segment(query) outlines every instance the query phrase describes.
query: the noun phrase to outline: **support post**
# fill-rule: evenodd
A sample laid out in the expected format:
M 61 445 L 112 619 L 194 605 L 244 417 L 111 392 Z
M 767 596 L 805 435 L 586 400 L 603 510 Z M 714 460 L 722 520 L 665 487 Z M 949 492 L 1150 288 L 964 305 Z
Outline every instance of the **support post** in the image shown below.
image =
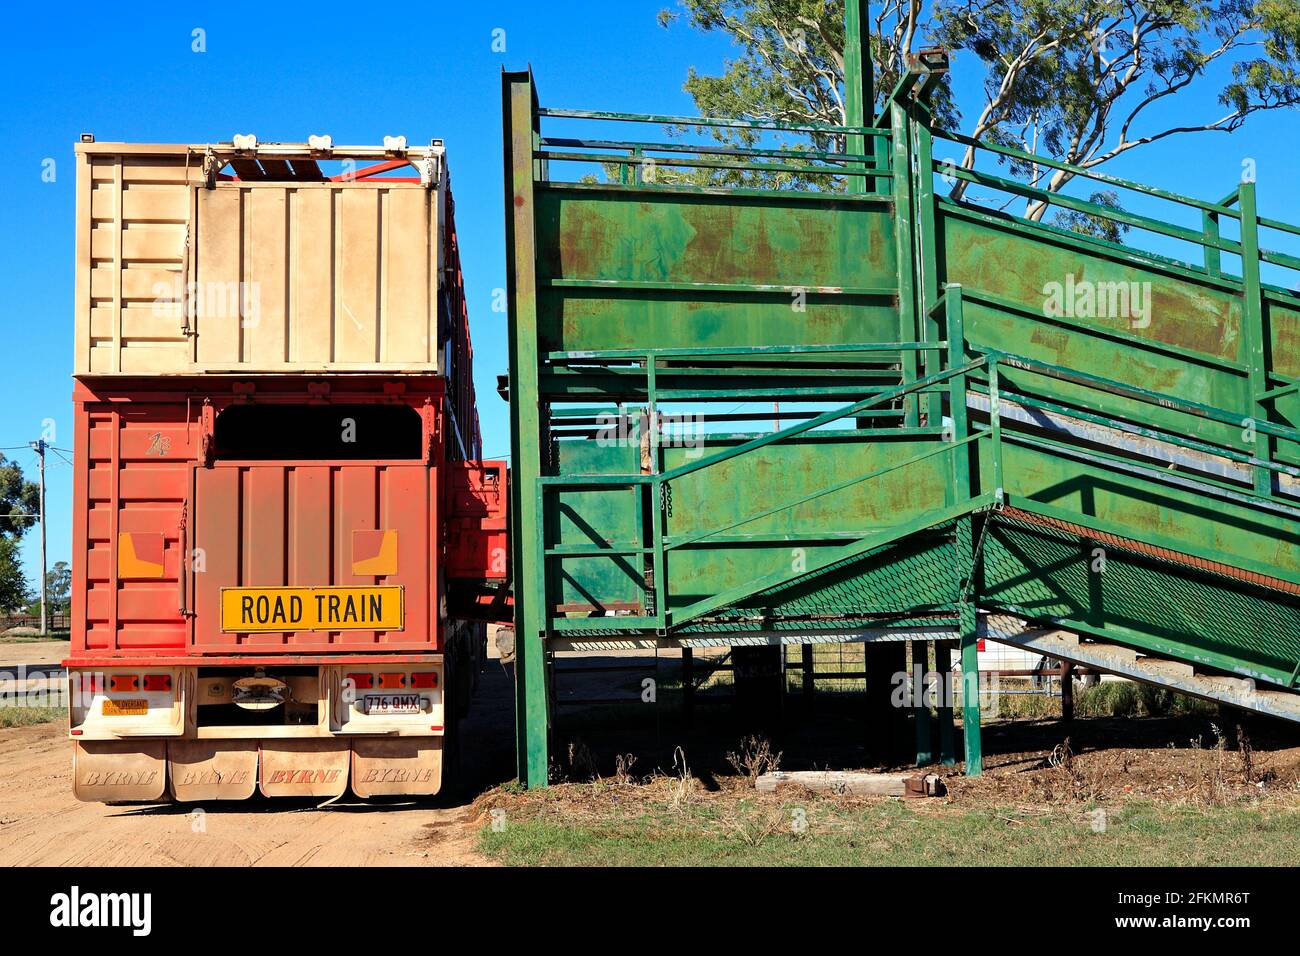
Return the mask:
M 1260 270 L 1257 209 L 1255 182 L 1242 182 L 1238 188 L 1240 219 L 1240 238 L 1243 288 L 1242 319 L 1245 359 L 1248 371 L 1250 393 L 1247 414 L 1251 420 L 1267 421 L 1269 417 L 1267 406 L 1260 399 L 1268 389 L 1268 334 L 1265 328 Z M 1255 448 L 1248 450 L 1257 459 L 1271 462 L 1273 439 L 1269 436 L 1255 429 Z M 1271 470 L 1255 466 L 1254 470 L 1254 491 L 1261 495 L 1272 495 L 1273 476 Z
M 917 316 L 919 341 L 938 342 L 940 338 L 940 321 L 935 312 L 940 299 L 938 236 L 936 202 L 934 190 L 932 116 L 927 103 L 918 101 L 909 106 L 912 122 L 909 129 L 914 141 L 914 159 L 916 167 L 915 217 L 916 273 L 920 305 Z M 924 406 L 927 424 L 934 425 L 940 421 L 942 413 L 942 396 L 936 393 L 925 397 Z M 925 351 L 920 373 L 927 375 L 939 371 L 944 357 L 937 351 Z
M 844 53 L 845 75 L 845 103 L 846 125 L 860 127 L 868 125 L 867 116 L 872 113 L 874 103 L 872 62 L 870 54 L 869 7 L 867 0 L 847 0 L 845 7 L 845 44 Z M 866 152 L 866 140 L 862 134 L 848 134 L 845 140 L 846 152 L 861 155 Z M 869 193 L 867 176 L 850 176 L 849 191 L 855 193 Z
M 968 592 L 958 603 L 959 630 L 962 682 L 963 737 L 965 756 L 965 772 L 968 777 L 982 774 L 982 746 L 980 720 L 977 614 L 974 599 L 975 585 L 974 581 L 975 567 L 973 544 L 973 519 L 967 517 L 960 520 L 957 531 L 958 556 L 964 567 L 963 591 Z
M 956 762 L 954 741 L 955 733 L 952 693 L 952 680 L 951 649 L 945 644 L 936 642 L 935 652 L 936 660 L 936 668 L 940 681 L 940 694 L 937 711 L 939 746 L 939 763 L 950 766 Z
M 895 100 L 889 103 L 892 133 L 892 176 L 894 203 L 893 207 L 896 249 L 899 274 L 898 302 L 899 312 L 899 342 L 919 341 L 915 270 L 914 215 L 912 196 L 911 145 L 911 118 L 904 105 Z M 900 356 L 903 384 L 911 384 L 918 376 L 918 353 L 908 350 Z M 918 396 L 910 395 L 904 399 L 904 426 L 914 429 L 919 423 Z
M 801 671 L 802 691 L 805 702 L 810 703 L 813 699 L 815 692 L 815 667 L 814 644 L 802 644 L 801 651 L 802 673 Z
M 922 641 L 911 642 L 914 704 L 915 760 L 918 767 L 928 766 L 934 761 L 933 732 L 929 699 L 930 674 L 928 656 L 928 642 Z
M 681 676 L 683 700 L 683 716 L 686 728 L 690 729 L 693 724 L 694 696 L 694 673 L 693 648 L 686 646 L 682 648 L 682 659 Z
M 541 475 L 541 446 L 544 424 L 544 404 L 539 393 L 539 360 L 536 281 L 534 179 L 538 172 L 533 158 L 539 136 L 535 90 L 529 73 L 503 73 L 503 146 L 506 193 L 513 198 L 506 211 L 507 289 L 511 404 L 512 464 L 511 505 L 515 532 L 512 543 L 512 573 L 515 583 L 517 772 L 520 782 L 533 789 L 548 784 L 549 754 L 549 705 L 547 687 L 545 559 Z
M 43 438 L 30 443 L 38 458 L 39 492 L 40 563 L 40 634 L 45 637 L 48 632 L 47 595 L 48 572 L 47 570 L 46 495 L 45 465 L 47 444 Z
M 1074 721 L 1074 696 L 1073 692 L 1074 666 L 1071 662 L 1061 661 L 1061 686 L 1062 718 L 1064 722 Z
M 1203 248 L 1204 258 L 1204 267 L 1207 274 L 1216 278 L 1221 275 L 1221 259 L 1219 247 L 1209 244 L 1220 240 L 1219 214 L 1208 211 L 1203 211 L 1202 216 L 1203 232 L 1206 242 Z
M 880 641 L 864 643 L 868 729 L 868 750 L 879 762 L 891 765 L 901 760 L 911 749 L 906 738 L 908 712 L 905 701 L 896 701 L 897 680 L 906 676 L 906 643 L 902 641 Z

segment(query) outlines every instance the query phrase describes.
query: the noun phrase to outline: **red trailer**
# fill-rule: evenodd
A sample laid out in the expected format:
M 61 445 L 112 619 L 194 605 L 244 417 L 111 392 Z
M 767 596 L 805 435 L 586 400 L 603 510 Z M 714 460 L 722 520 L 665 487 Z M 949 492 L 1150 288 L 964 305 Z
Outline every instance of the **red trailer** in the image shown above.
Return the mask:
M 335 797 L 350 787 L 357 796 L 438 793 L 455 762 L 456 726 L 473 686 L 488 616 L 506 616 L 506 468 L 481 459 L 466 311 L 444 157 L 439 143 L 425 150 L 252 143 L 212 148 L 85 144 L 79 149 L 78 293 L 72 652 L 67 663 L 76 796 L 96 801 L 241 799 L 251 795 Z

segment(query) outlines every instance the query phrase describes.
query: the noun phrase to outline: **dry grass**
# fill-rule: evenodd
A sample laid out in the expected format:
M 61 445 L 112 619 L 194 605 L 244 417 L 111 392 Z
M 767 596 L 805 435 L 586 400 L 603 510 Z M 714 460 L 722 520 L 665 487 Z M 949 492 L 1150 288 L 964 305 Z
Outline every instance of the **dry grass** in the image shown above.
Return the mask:
M 880 797 L 816 794 L 796 787 L 776 793 L 755 793 L 739 785 L 710 791 L 682 768 L 677 776 L 655 776 L 640 784 L 614 788 L 610 783 L 564 784 L 541 791 L 492 791 L 477 806 L 485 821 L 494 809 L 504 809 L 507 824 L 501 833 L 485 827 L 479 840 L 482 851 L 502 862 L 527 865 L 1015 865 L 1226 865 L 1249 861 L 1278 864 L 1300 864 L 1300 796 L 1293 794 L 1289 806 L 1237 803 L 1223 805 L 1159 804 L 1140 799 L 1100 806 L 1084 798 L 1090 793 L 1106 793 L 1097 773 L 1063 750 L 1048 771 L 1059 779 L 1060 801 L 1050 805 L 1005 801 L 976 805 L 960 798 L 899 801 Z
M 742 739 L 739 752 L 728 752 L 726 756 L 727 761 L 736 772 L 747 780 L 750 786 L 754 786 L 761 774 L 778 771 L 782 753 L 773 753 L 770 742 L 765 737 L 755 736 L 748 736 Z
M 0 706 L 0 728 L 24 727 L 67 719 L 67 709 L 62 707 L 14 706 Z

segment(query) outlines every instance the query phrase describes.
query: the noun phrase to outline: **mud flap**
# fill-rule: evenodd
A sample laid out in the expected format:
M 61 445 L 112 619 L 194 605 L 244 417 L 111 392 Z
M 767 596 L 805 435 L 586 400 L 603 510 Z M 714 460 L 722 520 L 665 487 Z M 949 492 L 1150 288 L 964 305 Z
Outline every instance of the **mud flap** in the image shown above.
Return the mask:
M 352 789 L 357 796 L 364 798 L 387 795 L 435 795 L 441 790 L 442 777 L 443 737 L 403 737 L 373 738 L 357 737 L 352 740 Z
M 346 791 L 348 779 L 350 748 L 347 740 L 304 740 L 263 741 L 261 745 L 260 790 L 266 797 L 338 797 Z
M 110 803 L 123 802 L 155 802 L 163 799 L 166 783 L 166 740 L 134 740 L 130 741 L 74 741 L 73 786 L 75 796 L 81 801 Z
M 216 800 L 242 800 L 252 796 L 258 782 L 258 748 L 256 742 L 187 740 L 169 742 L 167 751 L 170 764 L 170 787 L 174 799 L 181 802 Z

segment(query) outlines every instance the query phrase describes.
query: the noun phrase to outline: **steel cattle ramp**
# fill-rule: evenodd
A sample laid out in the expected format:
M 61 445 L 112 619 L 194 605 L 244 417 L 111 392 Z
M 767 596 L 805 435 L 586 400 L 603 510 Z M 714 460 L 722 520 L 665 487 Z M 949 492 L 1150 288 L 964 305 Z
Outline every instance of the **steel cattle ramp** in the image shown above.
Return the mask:
M 931 57 L 903 77 L 874 121 L 836 127 L 542 109 L 530 73 L 503 76 L 511 376 L 501 385 L 512 406 L 520 779 L 545 784 L 550 719 L 546 662 L 560 648 L 786 644 L 859 638 L 869 649 L 867 672 L 900 669 L 906 641 L 933 642 L 941 670 L 957 646 L 967 681 L 976 679 L 980 619 L 1024 622 L 994 638 L 1228 704 L 1295 720 L 1300 650 L 1300 297 L 1293 290 L 1300 259 L 1270 245 L 1300 247 L 1300 228 L 1259 215 L 1251 181 L 1217 201 L 1196 199 L 941 131 L 932 123 L 927 96 L 944 64 Z M 1135 198 L 1124 210 L 1038 189 L 1005 173 L 1031 161 Z M 1040 202 L 1114 228 L 1108 238 L 1004 211 L 1007 201 Z M 967 772 L 980 771 L 976 694 L 963 695 Z M 742 148 L 679 132 L 743 126 L 751 138 Z M 978 158 L 970 169 L 946 158 L 970 148 Z M 813 145 L 796 151 L 787 142 L 796 133 Z

